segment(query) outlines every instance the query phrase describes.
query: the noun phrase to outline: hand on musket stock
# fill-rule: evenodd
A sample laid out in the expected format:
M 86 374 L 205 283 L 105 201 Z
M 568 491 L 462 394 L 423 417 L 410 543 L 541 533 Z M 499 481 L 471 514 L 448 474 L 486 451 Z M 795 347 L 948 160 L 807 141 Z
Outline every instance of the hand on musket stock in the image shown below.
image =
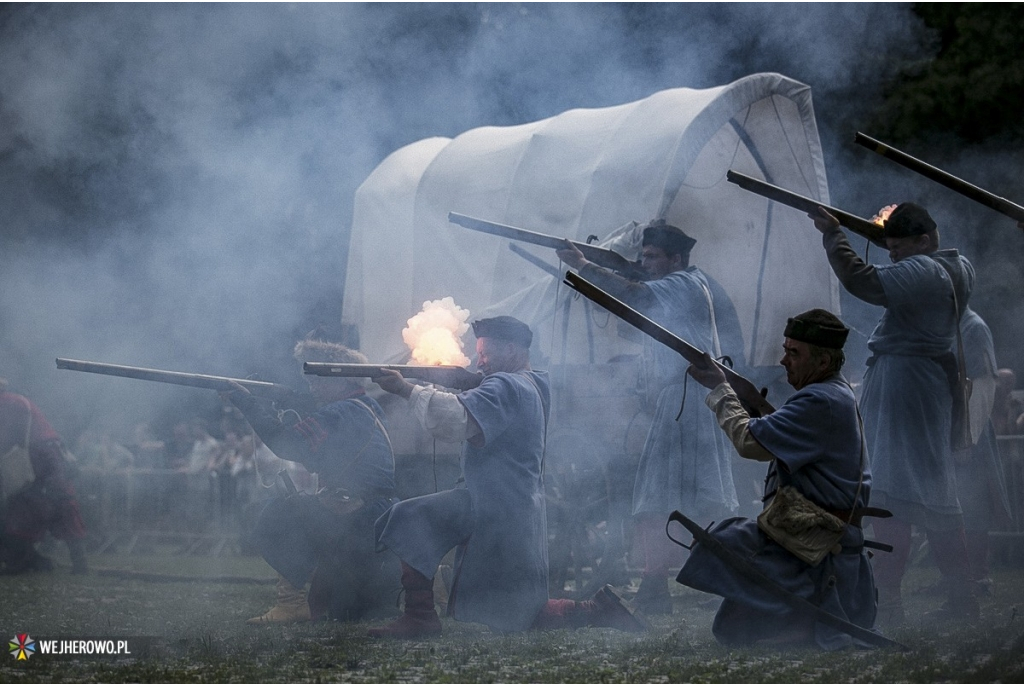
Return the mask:
M 714 361 L 708 352 L 704 352 L 703 364 L 694 363 L 690 365 L 687 370 L 687 374 L 699 383 L 704 387 L 710 390 L 715 388 L 722 384 L 727 382 L 725 374 Z
M 242 385 L 231 379 L 228 379 L 227 387 L 218 393 L 222 400 L 230 401 L 232 396 L 237 396 L 251 395 L 252 393 Z
M 816 212 L 811 212 L 806 215 L 813 220 L 815 228 L 824 234 L 829 231 L 839 228 L 841 225 L 838 219 L 830 213 L 823 207 L 819 206 Z
M 565 238 L 565 247 L 557 249 L 556 254 L 560 260 L 568 266 L 578 271 L 589 262 L 580 250 L 569 240 Z
M 381 375 L 372 377 L 371 380 L 387 392 L 403 397 L 407 399 L 411 396 L 413 385 L 404 379 L 401 373 L 393 369 L 381 368 Z

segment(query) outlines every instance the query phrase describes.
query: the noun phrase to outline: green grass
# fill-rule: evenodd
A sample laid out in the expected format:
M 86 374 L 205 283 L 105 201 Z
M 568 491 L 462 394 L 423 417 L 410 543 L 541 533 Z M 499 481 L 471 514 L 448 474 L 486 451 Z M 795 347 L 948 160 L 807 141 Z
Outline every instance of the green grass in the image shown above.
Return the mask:
M 243 557 L 223 559 L 162 557 L 95 557 L 92 565 L 164 574 L 156 580 L 96 573 L 73 577 L 64 566 L 49 574 L 0 577 L 0 628 L 10 636 L 27 631 L 34 639 L 145 636 L 160 638 L 152 653 L 143 657 L 61 659 L 39 654 L 24 662 L 0 659 L 0 682 L 20 683 L 39 682 L 552 682 L 1024 682 L 1024 571 L 996 568 L 993 595 L 983 600 L 983 619 L 977 626 L 927 626 L 921 616 L 939 605 L 942 598 L 919 592 L 937 579 L 933 568 L 913 568 L 906 583 L 909 624 L 891 636 L 911 647 L 906 653 L 883 650 L 824 653 L 812 650 L 781 652 L 766 648 L 726 649 L 717 645 L 709 632 L 713 613 L 701 604 L 708 597 L 679 586 L 675 590 L 675 614 L 654 619 L 654 630 L 639 636 L 601 629 L 496 636 L 481 626 L 444 620 L 445 636 L 422 642 L 375 641 L 365 636 L 366 625 L 325 622 L 286 626 L 247 626 L 244 620 L 263 612 L 273 601 L 272 572 L 258 559 Z

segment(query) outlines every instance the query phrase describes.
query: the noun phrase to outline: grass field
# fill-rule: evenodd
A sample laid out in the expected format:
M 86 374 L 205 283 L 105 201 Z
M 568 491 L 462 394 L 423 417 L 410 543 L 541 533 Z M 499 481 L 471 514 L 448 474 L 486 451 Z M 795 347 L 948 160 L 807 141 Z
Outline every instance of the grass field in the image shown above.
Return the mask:
M 391 682 L 576 682 L 1024 682 L 1024 570 L 997 566 L 992 595 L 983 599 L 983 619 L 975 626 L 927 626 L 921 616 L 941 603 L 941 598 L 922 591 L 938 579 L 933 568 L 913 567 L 906 583 L 909 624 L 890 636 L 910 647 L 908 652 L 881 650 L 823 653 L 811 650 L 781 652 L 765 648 L 728 650 L 717 645 L 709 632 L 713 613 L 707 596 L 676 586 L 674 615 L 653 619 L 654 630 L 639 636 L 599 628 L 499 636 L 480 626 L 444 620 L 445 636 L 422 642 L 380 642 L 365 637 L 366 624 L 324 622 L 286 626 L 249 627 L 244 621 L 271 606 L 274 574 L 260 559 L 247 557 L 213 558 L 151 557 L 96 557 L 92 574 L 73 577 L 65 565 L 48 574 L 0 577 L 0 627 L 9 637 L 25 632 L 35 640 L 125 637 L 155 637 L 146 653 L 115 657 L 57 657 L 40 653 L 22 662 L 7 656 L 0 663 L 0 682 Z

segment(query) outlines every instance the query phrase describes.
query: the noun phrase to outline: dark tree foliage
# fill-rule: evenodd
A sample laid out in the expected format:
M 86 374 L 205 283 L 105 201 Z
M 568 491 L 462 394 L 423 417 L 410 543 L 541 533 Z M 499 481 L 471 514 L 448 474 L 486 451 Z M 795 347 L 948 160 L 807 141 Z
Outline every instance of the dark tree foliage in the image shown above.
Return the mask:
M 1024 92 L 1024 3 L 918 3 L 913 7 L 915 12 L 936 35 L 934 59 L 908 65 L 890 87 L 886 102 L 879 112 L 873 128 L 897 143 L 953 135 L 965 142 L 974 143 L 994 138 L 1010 141 L 1024 140 L 1024 121 L 1020 110 Z

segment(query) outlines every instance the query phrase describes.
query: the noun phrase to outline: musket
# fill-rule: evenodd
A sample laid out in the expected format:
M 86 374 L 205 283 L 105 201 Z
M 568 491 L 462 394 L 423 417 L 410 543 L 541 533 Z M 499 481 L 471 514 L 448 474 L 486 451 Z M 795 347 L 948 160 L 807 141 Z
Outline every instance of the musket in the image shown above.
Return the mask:
M 690 363 L 703 368 L 705 353 L 639 312 L 573 272 L 567 272 L 565 281 L 567 285 L 646 334 L 679 354 Z M 762 416 L 772 413 L 775 409 L 751 381 L 720 362 L 712 360 L 721 369 L 744 407 L 753 416 Z
M 525 242 L 555 249 L 562 249 L 566 247 L 566 238 L 559 237 L 475 218 L 449 211 L 448 218 L 449 222 L 480 232 L 516 241 Z M 640 263 L 631 261 L 612 250 L 585 243 L 569 240 L 590 262 L 614 271 L 627 278 L 634 280 L 644 280 L 645 273 Z
M 848 621 L 833 614 L 803 598 L 791 593 L 758 569 L 745 558 L 724 544 L 695 522 L 678 511 L 674 511 L 669 517 L 669 522 L 676 521 L 683 525 L 693 536 L 696 543 L 701 545 L 748 581 L 784 602 L 792 609 L 806 616 L 813 617 L 816 621 L 840 631 L 869 644 L 877 646 L 895 648 L 905 651 L 906 647 L 900 643 Z
M 816 216 L 818 207 L 822 207 L 838 220 L 841 225 L 881 247 L 887 249 L 883 227 L 871 221 L 838 209 L 782 188 L 729 169 L 727 173 L 727 180 L 751 192 Z
M 289 400 L 298 395 L 292 388 L 281 384 L 256 380 L 235 378 L 121 365 L 61 358 L 56 358 L 57 369 L 68 370 L 129 378 L 229 392 L 234 389 L 232 384 L 236 383 L 254 394 L 281 400 Z
M 1024 207 L 967 182 L 927 163 L 864 134 L 857 131 L 855 138 L 855 142 L 889 159 L 979 203 L 1019 222 L 1024 222 Z
M 382 375 L 382 368 L 398 371 L 403 377 L 422 380 L 434 384 L 458 390 L 467 390 L 477 387 L 483 379 L 484 375 L 471 372 L 462 367 L 453 365 L 428 365 L 352 364 L 325 362 L 304 362 L 303 367 L 304 374 L 328 377 L 361 377 L 372 378 Z

